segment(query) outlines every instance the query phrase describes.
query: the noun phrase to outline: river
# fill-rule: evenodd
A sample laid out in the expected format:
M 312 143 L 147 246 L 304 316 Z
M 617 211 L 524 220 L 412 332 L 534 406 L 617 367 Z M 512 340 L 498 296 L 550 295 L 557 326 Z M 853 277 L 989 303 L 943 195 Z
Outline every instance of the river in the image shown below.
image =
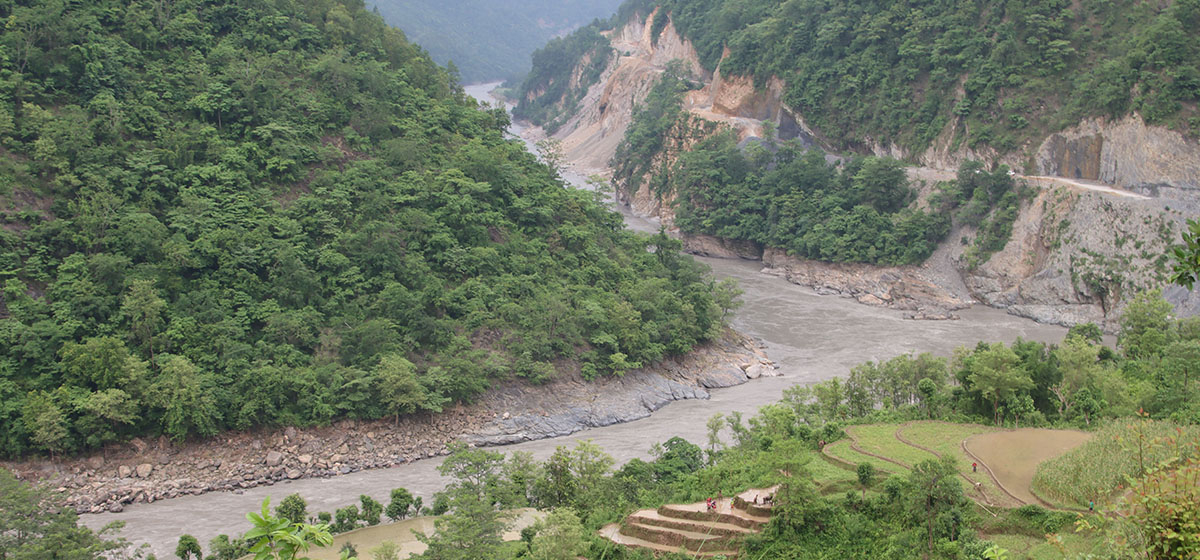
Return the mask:
M 569 436 L 495 448 L 503 452 L 526 451 L 543 460 L 559 446 L 590 439 L 621 463 L 633 458 L 648 458 L 651 446 L 677 435 L 700 445 L 706 440 L 706 421 L 712 414 L 738 411 L 751 416 L 760 405 L 778 400 L 783 390 L 797 383 L 808 383 L 846 375 L 851 367 L 864 361 L 885 359 L 907 352 L 931 352 L 948 357 L 957 346 L 973 345 L 980 340 L 1011 342 L 1017 338 L 1058 343 L 1067 329 L 1012 316 L 992 308 L 978 307 L 959 311 L 959 321 L 919 321 L 904 319 L 902 312 L 860 304 L 849 298 L 817 295 L 814 291 L 761 272 L 761 263 L 739 260 L 697 258 L 711 267 L 716 278 L 737 278 L 743 291 L 743 306 L 733 314 L 732 327 L 765 343 L 767 355 L 778 364 L 782 376 L 755 380 L 739 386 L 712 391 L 710 401 L 677 401 L 639 421 L 588 430 Z M 148 543 L 160 560 L 171 559 L 179 534 L 195 535 L 206 547 L 208 540 L 220 533 L 235 535 L 250 529 L 244 513 L 257 510 L 265 497 L 271 496 L 273 505 L 290 493 L 300 493 L 308 502 L 309 512 L 330 511 L 354 503 L 365 493 L 386 504 L 390 489 L 403 486 L 430 503 L 432 493 L 443 488 L 445 480 L 435 471 L 441 459 L 429 459 L 391 468 L 366 471 L 325 479 L 303 479 L 238 492 L 219 492 L 127 506 L 123 512 L 83 515 L 80 521 L 96 529 L 116 520 L 127 523 L 121 535 L 137 543 Z M 657 224 L 625 214 L 627 226 L 634 230 L 657 231 Z M 480 99 L 493 85 L 468 87 L 468 92 Z

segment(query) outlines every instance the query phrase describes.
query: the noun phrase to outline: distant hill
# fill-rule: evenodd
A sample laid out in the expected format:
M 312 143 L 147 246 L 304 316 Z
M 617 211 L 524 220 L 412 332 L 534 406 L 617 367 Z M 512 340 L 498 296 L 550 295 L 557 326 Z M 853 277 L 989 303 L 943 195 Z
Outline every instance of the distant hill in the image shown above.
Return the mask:
M 378 0 L 370 2 L 389 24 L 401 28 L 411 40 L 427 49 L 435 61 L 443 65 L 452 60 L 458 69 L 464 84 L 519 77 L 529 70 L 531 54 L 554 37 L 563 35 L 598 18 L 606 18 L 615 13 L 621 2 L 617 0 L 462 0 L 451 2 L 436 0 Z

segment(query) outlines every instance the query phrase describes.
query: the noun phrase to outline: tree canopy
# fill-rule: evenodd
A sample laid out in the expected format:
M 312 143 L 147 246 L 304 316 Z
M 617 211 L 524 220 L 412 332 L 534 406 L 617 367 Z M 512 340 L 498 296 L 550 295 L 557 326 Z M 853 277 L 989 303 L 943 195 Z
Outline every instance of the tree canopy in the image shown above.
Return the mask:
M 609 375 L 687 350 L 718 332 L 722 313 L 699 264 L 672 255 L 679 245 L 623 231 L 620 217 L 562 183 L 517 142 L 504 138 L 509 118 L 500 109 L 480 110 L 448 73 L 358 0 L 89 2 L 13 1 L 0 6 L 7 28 L 0 38 L 0 328 L 0 455 L 73 452 L 144 434 L 184 438 L 255 426 L 324 424 L 338 417 L 381 418 L 436 410 L 451 400 L 469 400 L 498 380 L 518 376 L 543 382 L 561 368 L 580 368 L 586 376 Z

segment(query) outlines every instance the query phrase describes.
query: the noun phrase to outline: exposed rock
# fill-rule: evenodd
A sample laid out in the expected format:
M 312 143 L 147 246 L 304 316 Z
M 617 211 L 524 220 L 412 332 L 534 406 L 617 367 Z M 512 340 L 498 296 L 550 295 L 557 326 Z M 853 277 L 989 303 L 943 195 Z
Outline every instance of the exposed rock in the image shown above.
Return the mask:
M 308 454 L 302 454 L 297 456 L 297 461 L 304 465 L 309 465 L 312 461 L 312 455 Z
M 745 371 L 748 379 L 757 379 L 761 377 L 772 377 L 779 376 L 780 374 L 773 365 L 765 363 L 760 363 L 749 366 Z
M 121 478 L 129 478 L 133 471 L 129 466 L 125 465 L 120 465 L 118 468 L 118 476 Z
M 491 392 L 482 398 L 482 404 L 490 409 L 525 411 L 502 416 L 497 415 L 483 428 L 464 438 L 466 442 L 477 445 L 497 445 L 565 435 L 590 427 L 604 426 L 639 419 L 675 400 L 709 398 L 708 389 L 735 385 L 747 382 L 747 374 L 740 366 L 750 357 L 756 366 L 765 359 L 752 341 L 730 332 L 726 337 L 704 349 L 678 360 L 667 360 L 649 369 L 631 370 L 621 377 L 605 378 L 587 382 L 578 377 L 558 380 L 544 391 L 531 392 L 521 386 L 512 386 Z M 564 394 L 572 395 L 570 399 L 559 398 Z
M 86 461 L 86 463 L 90 469 L 99 469 L 103 467 L 105 463 L 104 457 L 99 455 L 95 455 L 88 458 Z
M 274 467 L 280 465 L 283 459 L 283 455 L 279 452 L 274 450 L 270 450 L 266 455 L 265 460 L 265 464 L 269 467 Z
M 144 478 L 149 477 L 153 470 L 153 465 L 148 463 L 141 463 L 136 468 L 136 475 L 140 478 Z
M 763 251 L 762 246 L 752 241 L 736 240 L 731 240 L 714 236 L 699 234 L 685 234 L 680 237 L 685 252 L 702 256 L 725 258 L 739 258 L 749 260 L 761 260 Z
M 1116 122 L 1097 118 L 1089 119 L 1067 130 L 1051 135 L 1041 144 L 1036 153 L 1037 174 L 1093 180 L 1130 189 L 1144 191 L 1160 191 L 1164 187 L 1181 192 L 1154 192 L 1165 195 L 1182 195 L 1189 190 L 1194 195 L 1200 188 L 1200 144 L 1175 131 L 1159 126 L 1147 126 L 1139 115 L 1132 114 Z

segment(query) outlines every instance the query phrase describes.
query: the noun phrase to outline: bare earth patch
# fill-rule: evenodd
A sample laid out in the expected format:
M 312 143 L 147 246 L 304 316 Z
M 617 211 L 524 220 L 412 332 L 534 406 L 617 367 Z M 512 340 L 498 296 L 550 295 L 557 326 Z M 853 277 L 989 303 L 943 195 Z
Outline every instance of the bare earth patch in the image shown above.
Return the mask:
M 1041 502 L 1030 489 L 1037 466 L 1044 461 L 1052 459 L 1088 441 L 1093 434 L 1071 430 L 1024 429 L 975 435 L 965 441 L 966 449 L 988 467 L 1003 486 L 1014 495 L 1027 503 L 1035 504 Z

